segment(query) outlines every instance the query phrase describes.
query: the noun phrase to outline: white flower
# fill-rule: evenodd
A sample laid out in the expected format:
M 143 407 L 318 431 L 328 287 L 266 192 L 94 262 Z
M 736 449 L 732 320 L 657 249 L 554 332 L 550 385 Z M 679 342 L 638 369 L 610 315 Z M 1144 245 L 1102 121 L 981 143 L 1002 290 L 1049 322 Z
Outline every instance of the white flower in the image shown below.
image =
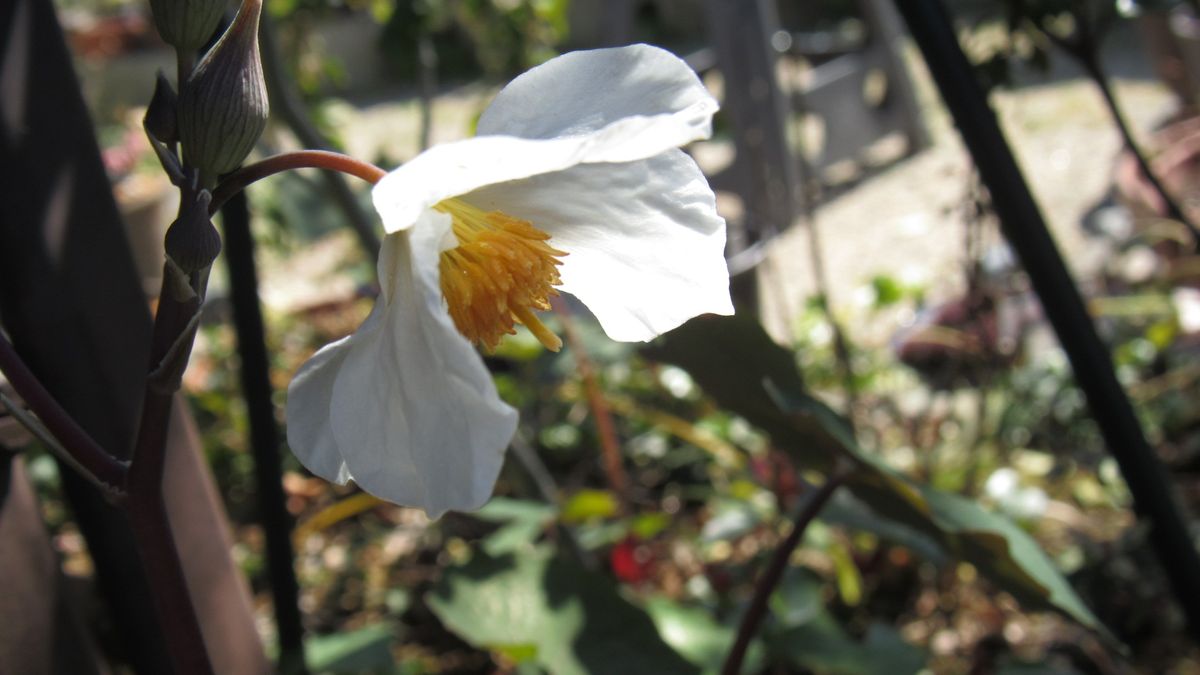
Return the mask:
M 713 194 L 695 162 L 678 147 L 709 135 L 717 105 L 691 70 L 678 58 L 656 47 L 638 46 L 564 54 L 522 75 L 501 91 L 479 120 L 477 137 L 431 148 L 379 181 L 372 196 L 387 232 L 378 266 L 381 294 L 370 316 L 354 334 L 323 348 L 300 369 L 288 390 L 288 441 L 297 456 L 313 473 L 342 484 L 352 478 L 366 491 L 396 503 L 421 507 L 435 518 L 448 509 L 472 510 L 488 500 L 517 422 L 517 412 L 500 400 L 491 378 L 472 342 L 490 348 L 519 321 L 552 350 L 562 344 L 534 315 L 559 288 L 587 304 L 611 338 L 643 342 L 702 313 L 732 314 L 724 257 L 725 223 L 716 213 Z

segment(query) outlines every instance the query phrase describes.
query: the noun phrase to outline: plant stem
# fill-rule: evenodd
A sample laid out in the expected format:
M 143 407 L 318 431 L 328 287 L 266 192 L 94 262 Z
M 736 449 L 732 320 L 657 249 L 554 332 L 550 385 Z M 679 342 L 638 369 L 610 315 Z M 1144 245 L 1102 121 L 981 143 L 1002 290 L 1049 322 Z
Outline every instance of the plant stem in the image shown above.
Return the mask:
M 215 214 L 226 201 L 234 194 L 259 180 L 285 171 L 304 168 L 316 168 L 348 174 L 373 184 L 383 178 L 387 172 L 383 169 L 340 153 L 318 150 L 305 150 L 276 155 L 246 166 L 225 177 L 213 191 L 209 212 Z
M 845 418 L 853 429 L 855 416 L 858 405 L 858 388 L 849 341 L 841 323 L 834 312 L 832 295 L 816 213 L 816 206 L 819 202 L 820 189 L 815 180 L 808 180 L 809 186 L 802 201 L 806 229 L 808 234 L 810 261 L 814 282 L 821 300 L 821 306 L 827 323 L 831 329 L 833 342 L 834 354 L 837 361 L 845 392 Z
M 212 675 L 212 669 L 163 498 L 163 482 L 169 425 L 174 394 L 178 387 L 178 375 L 164 381 L 148 377 L 143 400 L 140 424 L 128 474 L 126 508 L 148 578 L 167 644 L 178 675 Z M 152 334 L 150 372 L 158 371 L 168 354 L 186 364 L 196 327 L 192 319 L 201 307 L 198 295 L 183 299 L 177 297 L 172 278 L 179 273 L 168 260 L 163 273 L 163 283 Z M 182 353 L 176 344 L 184 339 Z
M 741 620 L 736 638 L 722 668 L 722 675 L 738 675 L 748 648 L 766 615 L 769 598 L 781 580 L 793 552 L 800 542 L 808 526 L 812 522 L 849 474 L 849 470 L 839 463 L 820 488 L 809 494 L 800 506 L 793 520 L 792 530 L 776 549 L 768 566 L 763 572 L 756 584 L 753 598 Z
M 579 335 L 569 309 L 559 298 L 552 298 L 551 303 L 562 324 L 565 337 L 575 359 L 595 425 L 602 452 L 604 470 L 609 486 L 615 493 L 623 513 L 630 514 L 628 487 L 628 480 L 622 461 L 620 444 L 609 407 L 605 399 L 583 341 Z
M 131 489 L 126 508 L 146 573 L 149 586 L 154 590 L 153 599 L 177 675 L 212 675 L 213 671 L 210 661 L 167 513 L 161 489 L 151 492 L 141 489 Z M 169 413 L 171 397 L 165 397 L 165 408 L 154 406 L 156 412 Z
M 0 369 L 14 389 L 55 438 L 89 480 L 104 487 L 110 498 L 121 496 L 121 488 L 125 485 L 127 468 L 125 464 L 105 451 L 60 405 L 31 371 L 4 335 L 0 332 Z
M 909 0 L 896 3 L 912 34 L 990 194 L 1005 237 L 1018 256 L 1070 362 L 1078 385 L 1084 391 L 1093 415 L 1133 497 L 1133 506 L 1139 520 L 1149 526 L 1149 540 L 1196 637 L 1200 637 L 1200 560 L 1183 513 L 1165 469 L 1145 437 L 1139 421 L 1114 372 L 1111 355 L 1097 334 L 1094 324 L 1045 223 L 968 60 L 962 50 L 947 11 L 938 0 Z
M 307 672 L 303 647 L 303 627 L 299 604 L 299 589 L 295 571 L 291 535 L 294 523 L 285 505 L 286 496 L 281 483 L 280 445 L 281 441 L 273 403 L 264 323 L 260 305 L 254 241 L 250 231 L 250 216 L 245 192 L 239 192 L 228 201 L 222 211 L 222 221 L 225 238 L 225 258 L 230 280 L 230 292 L 240 365 L 241 386 L 247 409 L 251 450 L 253 455 L 258 519 L 263 527 L 270 586 L 279 644 L 278 670 L 285 675 L 297 675 Z

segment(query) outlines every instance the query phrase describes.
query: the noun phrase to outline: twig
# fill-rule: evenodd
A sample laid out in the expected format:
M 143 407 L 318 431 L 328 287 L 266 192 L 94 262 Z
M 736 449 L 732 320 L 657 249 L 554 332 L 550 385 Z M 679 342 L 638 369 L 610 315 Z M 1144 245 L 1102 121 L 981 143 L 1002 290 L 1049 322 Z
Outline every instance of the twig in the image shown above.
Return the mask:
M 735 640 L 722 668 L 722 675 L 739 675 L 746 652 L 767 612 L 768 600 L 782 578 L 792 554 L 800 542 L 807 528 L 849 474 L 848 468 L 839 463 L 821 487 L 807 497 L 800 506 L 793 520 L 792 530 L 776 549 L 768 566 L 763 572 L 756 584 L 753 598 L 741 620 Z
M 560 504 L 560 490 L 551 473 L 523 433 L 518 429 L 510 444 L 514 456 L 533 482 L 543 500 L 549 504 Z
M 1060 36 L 1038 24 L 1033 24 L 1048 40 L 1079 63 L 1099 90 L 1109 113 L 1121 136 L 1126 149 L 1132 154 L 1142 174 L 1162 200 L 1169 216 L 1183 224 L 1190 231 L 1195 246 L 1200 250 L 1200 230 L 1188 217 L 1177 201 L 1164 186 L 1152 168 L 1146 156 L 1137 143 L 1120 107 L 1100 61 L 1099 48 L 1107 26 L 1100 27 L 1094 35 L 1090 29 L 1086 18 L 1073 13 L 1077 30 L 1074 40 Z
M 1170 193 L 1152 168 L 1145 154 L 1139 147 L 1125 118 L 1099 62 L 1097 54 L 1079 55 L 1079 60 L 1100 91 L 1110 114 L 1122 137 L 1125 146 L 1135 159 L 1143 175 L 1163 201 L 1170 216 L 1187 227 L 1192 236 L 1196 246 L 1200 247 L 1200 230 L 1186 214 L 1178 202 Z
M 559 506 L 561 502 L 559 488 L 550 472 L 524 434 L 518 429 L 510 444 L 513 455 L 530 477 L 544 501 L 549 504 Z M 586 569 L 593 570 L 599 568 L 596 559 L 580 543 L 570 528 L 559 519 L 555 518 L 555 525 L 557 533 L 575 559 Z
M 594 368 L 588 356 L 586 348 L 578 333 L 568 307 L 559 298 L 552 298 L 551 303 L 562 324 L 566 340 L 575 359 L 596 428 L 603 457 L 603 465 L 609 486 L 617 496 L 622 512 L 628 513 L 628 480 L 622 462 L 620 444 L 608 405 L 599 385 Z
M 810 189 L 806 190 L 803 201 L 805 224 L 808 235 L 810 260 L 814 281 L 821 299 L 821 306 L 827 323 L 831 329 L 834 352 L 842 379 L 846 397 L 844 417 L 853 429 L 854 423 L 854 415 L 858 400 L 858 386 L 849 343 L 842 325 L 834 313 L 831 287 L 826 269 L 822 244 L 819 232 L 815 208 L 818 191 L 810 180 Z
M 49 451 L 60 460 L 69 466 L 78 474 L 87 480 L 94 486 L 112 503 L 118 502 L 126 496 L 124 491 L 120 487 L 109 485 L 99 480 L 85 467 L 54 437 L 52 433 L 21 405 L 11 399 L 0 391 L 0 404 L 14 418 Z
M 111 496 L 119 495 L 126 481 L 127 466 L 105 451 L 74 419 L 45 388 L 17 353 L 6 337 L 0 332 L 0 368 L 16 393 L 24 400 L 26 406 L 36 414 L 43 425 L 71 458 L 70 462 L 88 480 L 103 487 L 105 493 Z
M 420 93 L 420 120 L 419 147 L 421 151 L 427 150 L 431 143 L 431 137 L 433 114 L 433 104 L 437 86 L 437 73 L 438 57 L 436 48 L 428 31 L 421 29 L 417 41 L 417 60 L 419 71 Z

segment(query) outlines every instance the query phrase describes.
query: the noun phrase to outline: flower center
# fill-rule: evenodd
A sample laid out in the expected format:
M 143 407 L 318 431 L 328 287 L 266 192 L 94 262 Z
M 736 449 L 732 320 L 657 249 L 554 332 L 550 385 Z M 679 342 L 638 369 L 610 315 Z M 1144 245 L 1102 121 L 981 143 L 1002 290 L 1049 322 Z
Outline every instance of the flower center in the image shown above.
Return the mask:
M 553 287 L 561 283 L 558 268 L 565 253 L 548 245 L 549 235 L 524 221 L 498 211 L 485 212 L 458 199 L 447 199 L 432 207 L 451 216 L 453 233 L 460 245 L 441 253 L 439 264 L 441 289 L 456 327 L 466 338 L 488 350 L 494 349 L 504 334 L 515 334 L 515 322 L 525 325 L 548 350 L 557 351 L 563 343 L 534 315 L 533 310 L 550 310 L 549 297 L 559 295 Z

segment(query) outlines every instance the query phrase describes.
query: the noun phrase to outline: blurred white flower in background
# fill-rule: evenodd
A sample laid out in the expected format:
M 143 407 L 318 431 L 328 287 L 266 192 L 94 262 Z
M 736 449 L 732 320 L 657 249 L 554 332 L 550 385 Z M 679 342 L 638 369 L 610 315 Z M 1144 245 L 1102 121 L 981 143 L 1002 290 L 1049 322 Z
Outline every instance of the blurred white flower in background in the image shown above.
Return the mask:
M 1004 467 L 996 470 L 987 479 L 984 486 L 984 493 L 993 500 L 1001 510 L 1014 518 L 1026 520 L 1040 517 L 1044 515 L 1049 504 L 1049 498 L 1043 490 L 1037 487 L 1022 487 L 1020 475 L 1012 468 Z

